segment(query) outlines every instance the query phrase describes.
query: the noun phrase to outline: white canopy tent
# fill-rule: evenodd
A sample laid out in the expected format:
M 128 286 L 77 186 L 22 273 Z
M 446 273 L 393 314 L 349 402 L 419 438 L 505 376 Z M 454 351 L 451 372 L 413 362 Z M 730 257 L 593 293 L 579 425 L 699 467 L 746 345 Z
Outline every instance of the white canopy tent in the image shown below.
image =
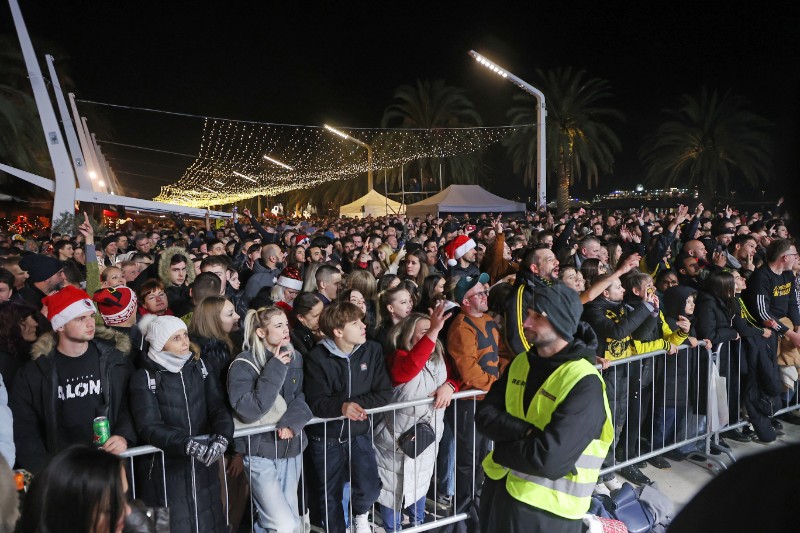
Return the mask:
M 383 216 L 402 213 L 404 209 L 401 203 L 387 198 L 373 189 L 365 195 L 351 203 L 341 206 L 340 211 L 340 216 L 344 216 L 356 218 L 362 218 L 368 216 Z
M 438 193 L 424 200 L 407 206 L 406 215 L 410 217 L 423 216 L 428 214 L 437 215 L 442 212 L 463 213 L 477 212 L 486 213 L 515 212 L 524 212 L 526 208 L 524 203 L 516 202 L 502 198 L 489 192 L 477 185 L 451 185 Z

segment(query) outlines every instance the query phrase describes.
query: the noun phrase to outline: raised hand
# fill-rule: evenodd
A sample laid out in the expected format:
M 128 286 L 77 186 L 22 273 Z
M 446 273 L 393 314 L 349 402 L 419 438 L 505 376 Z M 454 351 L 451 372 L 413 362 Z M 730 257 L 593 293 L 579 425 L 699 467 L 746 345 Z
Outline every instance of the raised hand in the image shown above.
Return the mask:
M 442 301 L 438 301 L 433 309 L 429 309 L 430 317 L 430 327 L 429 332 L 437 332 L 434 334 L 438 335 L 438 333 L 443 327 L 445 323 L 450 317 L 452 313 L 445 311 L 446 302 Z
M 87 244 L 94 244 L 94 232 L 86 212 L 83 212 L 84 220 L 78 227 L 78 231 L 84 236 L 85 242 Z
M 617 271 L 621 275 L 625 274 L 629 272 L 634 268 L 638 267 L 641 261 L 641 256 L 638 254 L 634 254 L 629 257 L 617 267 Z
M 677 322 L 677 325 L 683 332 L 688 334 L 690 330 L 691 326 L 691 324 L 688 318 L 684 316 L 680 315 Z

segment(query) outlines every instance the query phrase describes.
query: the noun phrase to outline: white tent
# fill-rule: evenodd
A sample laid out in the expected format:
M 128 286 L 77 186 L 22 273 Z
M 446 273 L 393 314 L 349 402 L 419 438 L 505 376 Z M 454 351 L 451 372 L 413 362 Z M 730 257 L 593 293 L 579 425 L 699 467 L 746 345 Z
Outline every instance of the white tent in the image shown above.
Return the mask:
M 340 216 L 344 216 L 358 218 L 362 218 L 368 216 L 383 216 L 401 213 L 403 208 L 401 203 L 387 198 L 373 189 L 365 195 L 351 203 L 341 206 L 340 211 Z
M 461 213 L 477 212 L 484 213 L 515 212 L 525 212 L 525 204 L 508 200 L 490 193 L 477 185 L 451 185 L 435 195 L 416 203 L 407 206 L 406 215 L 410 217 L 423 216 L 428 214 L 437 215 L 442 212 Z

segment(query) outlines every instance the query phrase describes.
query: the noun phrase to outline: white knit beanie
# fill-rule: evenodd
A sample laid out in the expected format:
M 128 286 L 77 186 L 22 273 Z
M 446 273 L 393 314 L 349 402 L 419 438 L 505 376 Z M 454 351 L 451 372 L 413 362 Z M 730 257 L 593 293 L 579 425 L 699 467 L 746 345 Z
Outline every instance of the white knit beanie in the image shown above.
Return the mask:
M 174 316 L 169 316 L 145 315 L 139 323 L 140 330 L 152 349 L 161 352 L 171 336 L 179 331 L 188 329 L 186 325 L 181 319 Z

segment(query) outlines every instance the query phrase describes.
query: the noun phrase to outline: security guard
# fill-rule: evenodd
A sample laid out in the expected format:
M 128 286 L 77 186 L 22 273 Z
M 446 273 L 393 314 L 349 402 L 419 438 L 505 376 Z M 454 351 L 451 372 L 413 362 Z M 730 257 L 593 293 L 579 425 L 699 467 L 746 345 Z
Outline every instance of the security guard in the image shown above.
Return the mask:
M 486 478 L 480 510 L 481 531 L 566 533 L 580 532 L 603 461 L 613 440 L 614 432 L 603 380 L 593 365 L 597 348 L 597 337 L 588 325 L 580 321 L 582 307 L 578 294 L 561 283 L 538 291 L 524 323 L 525 334 L 532 346 L 528 352 L 516 357 L 505 373 L 493 386 L 477 410 L 476 421 L 478 430 L 495 442 L 495 449 L 483 462 Z

